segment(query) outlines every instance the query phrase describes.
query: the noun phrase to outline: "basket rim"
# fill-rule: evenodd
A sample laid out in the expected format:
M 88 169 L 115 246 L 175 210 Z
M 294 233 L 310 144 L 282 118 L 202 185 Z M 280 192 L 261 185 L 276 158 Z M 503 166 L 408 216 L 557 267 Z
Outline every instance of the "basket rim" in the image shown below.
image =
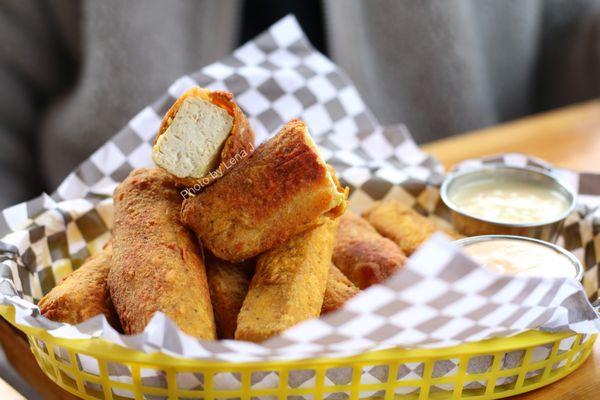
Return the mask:
M 9 305 L 0 305 L 0 315 L 18 330 L 24 333 L 30 338 L 40 339 L 46 343 L 96 358 L 126 363 L 135 363 L 149 365 L 162 365 L 172 367 L 188 367 L 208 366 L 216 368 L 235 365 L 237 369 L 245 367 L 252 368 L 269 366 L 273 367 L 292 364 L 297 365 L 305 364 L 309 365 L 330 364 L 333 360 L 337 363 L 344 362 L 353 363 L 357 362 L 366 363 L 386 362 L 392 359 L 407 362 L 413 362 L 431 359 L 470 357 L 481 354 L 503 353 L 551 343 L 581 334 L 570 332 L 551 333 L 532 330 L 509 337 L 500 337 L 448 347 L 434 348 L 394 348 L 364 352 L 350 356 L 338 357 L 324 357 L 282 360 L 252 361 L 235 362 L 231 361 L 220 361 L 181 357 L 158 352 L 150 353 L 125 347 L 101 338 L 71 339 L 55 337 L 42 328 L 25 326 L 16 322 L 14 307 Z M 593 340 L 598 335 L 591 335 Z

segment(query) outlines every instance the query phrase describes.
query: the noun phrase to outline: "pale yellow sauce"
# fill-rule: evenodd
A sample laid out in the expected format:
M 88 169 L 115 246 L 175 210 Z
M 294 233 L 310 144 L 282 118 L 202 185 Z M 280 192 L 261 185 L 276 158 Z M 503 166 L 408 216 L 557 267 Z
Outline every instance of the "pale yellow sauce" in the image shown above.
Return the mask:
M 567 199 L 560 193 L 545 185 L 539 183 L 514 180 L 483 180 L 455 189 L 450 197 L 457 209 L 467 214 L 478 218 L 501 223 L 532 223 L 548 221 L 558 218 L 564 214 L 569 206 Z
M 464 249 L 467 254 L 482 264 L 498 272 L 507 274 L 529 276 L 560 277 L 576 278 L 577 270 L 571 261 L 564 255 L 547 246 L 529 241 L 514 239 L 490 239 L 484 241 L 476 242 L 466 245 Z

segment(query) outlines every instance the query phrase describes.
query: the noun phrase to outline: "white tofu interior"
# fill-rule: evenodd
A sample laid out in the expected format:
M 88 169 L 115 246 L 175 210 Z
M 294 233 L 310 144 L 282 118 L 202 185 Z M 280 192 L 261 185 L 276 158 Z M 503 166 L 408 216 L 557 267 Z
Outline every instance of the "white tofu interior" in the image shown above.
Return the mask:
M 333 196 L 329 206 L 330 210 L 338 206 L 344 199 L 344 194 L 339 192 L 337 186 L 328 167 L 326 176 L 332 186 L 332 190 Z M 322 154 L 307 129 L 305 129 L 304 132 L 305 139 L 307 144 L 312 147 L 319 156 L 322 162 L 326 165 L 326 164 L 323 160 Z
M 159 136 L 152 152 L 152 158 L 157 165 L 178 177 L 201 178 L 217 167 L 220 160 L 220 153 L 223 145 L 232 128 L 233 118 L 223 109 L 207 101 L 197 97 L 190 97 L 184 100 L 169 126 L 163 134 Z

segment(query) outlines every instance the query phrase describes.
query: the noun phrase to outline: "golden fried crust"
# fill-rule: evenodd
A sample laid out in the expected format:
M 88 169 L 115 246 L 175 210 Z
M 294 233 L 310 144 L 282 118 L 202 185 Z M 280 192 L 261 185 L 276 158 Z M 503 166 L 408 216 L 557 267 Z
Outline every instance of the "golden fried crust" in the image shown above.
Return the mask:
M 395 242 L 403 251 L 407 255 L 411 254 L 436 231 L 442 231 L 453 236 L 458 234 L 447 228 L 437 224 L 431 219 L 426 218 L 418 213 L 410 207 L 397 200 L 390 200 L 388 201 L 375 203 L 371 208 L 363 212 L 363 216 L 379 233 Z
M 222 260 L 207 254 L 205 261 L 208 281 L 218 335 L 218 339 L 233 339 L 237 325 L 237 318 L 247 293 L 251 277 L 248 266 L 243 264 L 235 264 Z
M 436 230 L 444 233 L 454 240 L 463 239 L 465 236 L 461 234 L 454 230 L 450 222 L 444 220 L 438 217 L 431 213 L 427 218 L 436 226 Z
M 346 212 L 340 219 L 333 255 L 333 262 L 355 285 L 362 289 L 385 280 L 400 269 L 406 263 L 406 257 L 400 248 L 392 241 L 382 236 L 365 220 L 350 212 Z
M 85 321 L 99 314 L 104 314 L 108 322 L 116 329 L 120 329 L 118 317 L 110 298 L 107 285 L 107 276 L 111 267 L 112 248 L 109 244 L 105 249 L 89 258 L 76 270 L 71 273 L 40 300 L 38 304 L 41 314 L 47 318 L 54 321 L 72 324 L 77 324 Z
M 233 262 L 237 262 L 253 257 L 282 243 L 294 235 L 309 230 L 342 213 L 346 207 L 347 190 L 335 185 L 327 166 L 309 140 L 306 125 L 300 121 L 294 120 L 289 123 L 274 137 L 257 148 L 254 153 L 240 163 L 227 174 L 195 196 L 184 200 L 182 211 L 182 221 L 195 231 L 204 246 L 219 258 Z
M 321 311 L 321 315 L 334 311 L 340 308 L 344 303 L 355 295 L 360 291 L 334 264 L 330 264 L 328 273 L 327 284 L 324 296 L 324 299 Z
M 189 231 L 182 226 L 178 219 L 181 199 L 170 175 L 159 169 L 139 169 L 132 172 L 117 188 L 114 193 L 113 264 L 108 276 L 108 284 L 111 296 L 125 333 L 136 334 L 141 332 L 156 311 L 161 311 L 174 321 L 182 331 L 201 339 L 216 339 L 216 331 L 204 265 L 198 254 L 200 250 Z
M 231 131 L 222 148 L 220 161 L 218 167 L 202 179 L 173 177 L 178 187 L 194 187 L 199 181 L 205 186 L 228 171 L 227 165 L 231 165 L 231 159 L 241 155 L 245 157 L 251 154 L 254 150 L 255 135 L 244 113 L 235 102 L 231 93 L 223 91 L 212 91 L 198 87 L 193 87 L 189 89 L 179 98 L 175 102 L 166 113 L 163 118 L 154 142 L 155 145 L 159 137 L 165 132 L 172 122 L 179 109 L 185 100 L 190 97 L 197 97 L 209 101 L 225 110 L 233 119 L 233 125 Z
M 334 240 L 337 220 L 330 220 L 315 229 L 293 237 L 283 244 L 259 256 L 257 261 L 255 274 L 251 281 L 250 288 L 238 317 L 238 324 L 235 339 L 256 342 L 261 342 L 307 319 L 319 316 L 323 303 Z

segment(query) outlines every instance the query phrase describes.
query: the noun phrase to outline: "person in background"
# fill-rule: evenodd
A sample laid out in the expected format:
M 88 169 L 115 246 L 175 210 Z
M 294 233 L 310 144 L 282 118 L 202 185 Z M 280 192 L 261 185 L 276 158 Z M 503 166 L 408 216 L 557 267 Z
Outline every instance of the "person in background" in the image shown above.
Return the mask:
M 0 209 L 56 188 L 65 176 L 118 130 L 143 107 L 161 94 L 175 78 L 223 57 L 285 15 L 294 12 L 313 43 L 349 73 L 363 97 L 383 124 L 405 122 L 418 143 L 425 142 L 596 96 L 600 88 L 600 0 L 442 0 L 428 1 L 390 0 L 363 1 L 359 0 L 207 0 L 201 1 L 111 0 L 8 0 L 0 4 Z

